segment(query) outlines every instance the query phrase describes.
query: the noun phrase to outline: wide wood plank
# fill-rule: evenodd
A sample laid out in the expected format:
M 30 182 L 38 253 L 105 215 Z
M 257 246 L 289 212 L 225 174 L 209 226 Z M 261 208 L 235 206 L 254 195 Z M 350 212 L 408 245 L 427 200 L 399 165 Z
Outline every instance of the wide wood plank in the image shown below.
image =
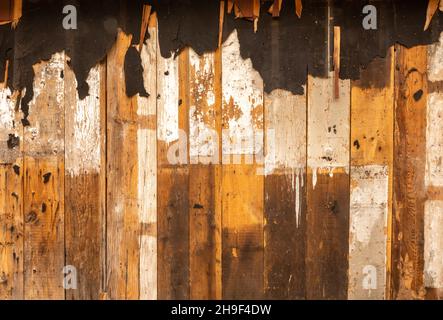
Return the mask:
M 190 167 L 189 202 L 190 218 L 189 222 L 190 248 L 190 299 L 221 299 L 221 219 L 220 186 L 221 176 L 219 138 L 221 134 L 221 86 L 220 53 L 219 49 L 216 53 L 207 53 L 200 57 L 191 49 L 189 55 L 189 128 L 190 135 L 189 140 Z
M 48 62 L 42 62 L 34 67 L 36 76 L 34 80 L 34 98 L 30 103 L 29 126 L 25 128 L 24 135 L 24 217 L 25 226 L 24 231 L 24 253 L 25 299 L 65 299 L 63 269 L 65 265 L 64 224 L 64 178 L 65 174 L 64 163 L 64 81 L 63 77 L 65 62 L 65 56 L 61 53 L 55 53 Z
M 388 51 L 386 58 L 373 60 L 366 69 L 361 71 L 360 80 L 352 81 L 351 96 L 351 179 L 350 202 L 350 225 L 349 278 L 348 299 L 385 299 L 387 290 L 387 274 L 390 270 L 389 223 L 392 217 L 393 146 L 394 74 L 394 54 L 393 48 Z
M 301 299 L 305 297 L 305 262 L 306 230 L 306 144 L 307 140 L 306 129 L 306 95 L 295 95 L 279 89 L 265 96 L 265 228 L 265 293 L 267 298 L 276 299 Z
M 349 218 L 349 160 L 350 145 L 349 141 L 350 133 L 350 80 L 340 80 L 338 84 L 339 99 L 334 98 L 334 80 L 332 72 L 327 79 L 316 78 L 309 75 L 308 82 L 308 147 L 307 206 L 307 230 L 306 275 L 307 299 L 345 299 L 347 295 L 348 282 Z
M 222 80 L 223 96 L 222 115 L 223 119 L 222 200 L 222 231 L 223 299 L 255 299 L 262 298 L 264 294 L 263 263 L 264 256 L 263 251 L 264 242 L 263 225 L 264 196 L 263 135 L 263 82 L 260 76 L 253 68 L 250 60 L 243 60 L 240 55 L 240 46 L 236 31 L 234 31 L 225 42 L 222 47 Z
M 106 286 L 108 297 L 112 299 L 138 299 L 140 282 L 140 220 L 138 204 L 138 168 L 137 135 L 138 131 L 137 114 L 137 97 L 128 98 L 125 91 L 124 64 L 125 55 L 131 43 L 131 37 L 119 31 L 116 42 L 108 55 L 107 62 L 107 178 L 107 275 Z
M 89 86 L 89 95 L 81 101 L 78 96 L 75 75 L 69 67 L 65 65 L 65 158 L 65 220 L 66 265 L 75 267 L 77 271 L 77 281 L 75 289 L 67 289 L 66 294 L 67 299 L 98 299 L 103 286 L 105 247 L 103 241 L 104 237 L 105 213 L 105 187 L 104 183 L 106 166 L 104 149 L 105 139 L 106 104 L 104 86 L 106 82 L 105 65 L 100 64 L 91 69 L 87 82 Z

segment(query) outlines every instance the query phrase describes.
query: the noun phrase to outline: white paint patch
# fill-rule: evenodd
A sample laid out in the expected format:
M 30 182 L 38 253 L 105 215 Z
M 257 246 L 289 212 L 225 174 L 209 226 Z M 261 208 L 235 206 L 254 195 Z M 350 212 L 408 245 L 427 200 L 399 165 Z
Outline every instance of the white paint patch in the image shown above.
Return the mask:
M 38 69 L 39 71 L 34 78 L 33 89 L 34 94 L 32 99 L 29 104 L 30 108 L 35 105 L 36 101 L 46 86 L 46 81 L 49 79 L 57 79 L 55 83 L 56 85 L 55 91 L 56 101 L 58 104 L 62 104 L 64 96 L 64 81 L 60 76 L 64 69 L 64 58 L 65 56 L 63 52 L 53 54 L 48 62 L 42 62 L 37 65 L 43 65 L 43 68 L 38 68 L 37 69 L 35 65 L 33 70 Z
M 199 163 L 203 164 L 214 163 L 218 163 L 218 155 L 219 151 L 218 146 L 218 136 L 215 127 L 215 93 L 214 82 L 215 76 L 214 53 L 205 53 L 200 57 L 190 48 L 189 55 L 191 70 L 190 93 L 190 110 L 189 114 L 190 132 L 190 155 L 191 163 Z
M 350 80 L 340 80 L 339 85 L 339 89 L 340 95 L 338 99 L 334 99 L 334 85 L 333 74 L 330 73 L 329 78 L 325 79 L 309 76 L 308 121 L 308 167 L 312 169 L 313 179 L 313 186 L 315 189 L 317 170 L 328 171 L 330 176 L 333 176 L 335 170 L 339 168 L 347 173 L 349 169 L 350 123 Z
M 140 264 L 141 279 L 140 298 L 142 300 L 157 300 L 157 236 L 143 235 L 142 234 L 141 239 L 140 247 L 141 245 Z
M 425 215 L 424 219 L 425 227 L 424 258 L 425 262 L 424 271 L 424 285 L 428 288 L 436 288 L 440 289 L 443 288 L 443 201 L 427 201 L 425 204 Z
M 387 241 L 388 197 L 389 193 L 389 175 L 387 166 L 372 165 L 351 167 L 350 221 L 349 273 L 349 284 L 348 295 L 349 299 L 383 299 L 385 294 L 386 251 Z M 376 274 L 370 275 L 374 278 L 371 283 L 375 281 L 377 285 L 368 290 L 366 285 L 368 276 L 364 271 L 369 267 L 378 270 Z
M 265 166 L 265 174 L 272 174 L 275 169 L 289 169 L 290 173 L 294 169 L 304 169 L 306 165 L 306 95 L 295 95 L 288 91 L 278 89 L 265 96 L 265 112 L 266 130 L 265 135 L 266 139 Z
M 256 134 L 254 133 L 258 128 L 260 122 L 263 123 L 263 114 L 259 115 L 254 120 L 254 113 L 259 113 L 263 106 L 263 81 L 258 72 L 253 68 L 251 59 L 244 60 L 240 54 L 240 46 L 237 31 L 233 31 L 223 45 L 222 50 L 222 76 L 223 98 L 223 113 L 225 116 L 225 126 L 227 129 L 223 131 L 223 145 L 222 149 L 224 155 L 252 155 L 256 154 Z M 261 147 L 259 151 L 263 151 Z
M 178 67 L 178 60 L 173 58 L 173 56 L 167 59 L 162 58 L 158 53 L 158 78 L 157 76 L 158 86 L 158 136 L 159 140 L 169 143 L 179 140 L 179 90 Z
M 427 108 L 427 118 L 426 155 L 426 169 L 425 182 L 426 186 L 443 187 L 443 109 L 443 93 L 431 93 L 428 95 Z
M 100 124 L 100 70 L 98 65 L 90 70 L 87 81 L 89 88 L 89 95 L 81 101 L 78 96 L 77 90 L 75 90 L 76 98 L 76 105 L 65 107 L 74 109 L 73 129 L 71 143 L 66 145 L 66 150 L 69 155 L 69 159 L 66 164 L 66 170 L 72 176 L 81 174 L 98 173 L 100 169 L 101 155 L 101 139 L 100 135 L 101 131 Z M 77 84 L 74 76 L 75 88 Z
M 0 130 L 12 130 L 14 126 L 15 111 L 14 110 L 15 106 L 15 102 L 12 96 L 12 91 L 8 88 L 0 88 Z
M 434 44 L 429 46 L 428 53 L 428 80 L 434 82 L 443 80 L 443 31 L 440 35 L 439 43 Z

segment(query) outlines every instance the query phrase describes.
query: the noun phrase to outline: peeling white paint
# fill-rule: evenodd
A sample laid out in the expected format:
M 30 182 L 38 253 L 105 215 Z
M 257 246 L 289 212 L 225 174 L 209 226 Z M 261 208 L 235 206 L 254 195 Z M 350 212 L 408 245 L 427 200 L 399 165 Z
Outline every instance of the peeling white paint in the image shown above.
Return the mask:
M 219 152 L 219 141 L 217 133 L 215 129 L 215 91 L 214 82 L 215 78 L 214 53 L 205 53 L 200 57 L 190 48 L 189 57 L 192 72 L 190 86 L 190 110 L 189 114 L 190 134 L 190 146 L 189 150 L 191 163 L 197 163 L 206 164 L 219 162 L 218 156 Z
M 0 88 L 0 130 L 12 130 L 14 126 L 14 122 L 15 114 L 14 110 L 15 106 L 15 102 L 12 96 L 11 90 L 7 87 L 5 88 Z
M 75 97 L 76 105 L 66 106 L 66 108 L 74 109 L 74 115 L 71 134 L 72 138 L 66 146 L 66 150 L 69 155 L 66 165 L 66 171 L 73 175 L 92 173 L 98 173 L 100 169 L 101 155 L 101 145 L 100 110 L 100 71 L 98 65 L 90 70 L 87 80 L 89 87 L 89 95 L 81 101 L 78 96 L 77 90 L 75 90 L 76 98 Z M 75 87 L 77 87 L 77 83 L 74 77 Z
M 424 285 L 428 288 L 436 288 L 440 289 L 443 288 L 443 201 L 434 201 L 430 200 L 425 202 L 425 213 L 424 222 L 425 226 L 424 256 L 425 263 L 424 270 Z
M 158 59 L 157 63 L 158 67 L 157 87 L 158 91 L 158 139 L 167 143 L 170 143 L 179 139 L 179 91 L 178 66 L 178 60 L 173 56 L 167 59 L 163 58 L 158 54 Z
M 326 79 L 309 76 L 308 121 L 308 167 L 311 169 L 313 177 L 313 188 L 316 187 L 318 170 L 329 172 L 329 176 L 333 177 L 334 172 L 349 172 L 350 120 L 350 80 L 340 80 L 339 85 L 339 89 L 340 95 L 338 99 L 334 99 L 334 81 L 332 72 Z
M 426 145 L 426 167 L 425 182 L 426 186 L 443 187 L 443 108 L 443 93 L 428 93 L 427 110 L 427 122 Z
M 349 272 L 349 288 L 348 293 L 349 299 L 383 299 L 385 294 L 386 251 L 387 245 L 387 236 L 386 231 L 387 227 L 388 211 L 389 180 L 388 167 L 379 165 L 368 165 L 351 167 L 350 221 Z M 363 285 L 369 281 L 364 271 L 369 267 L 377 270 L 377 274 L 372 276 L 377 283 L 377 287 Z
M 275 169 L 289 169 L 288 171 L 295 169 L 304 169 L 306 165 L 306 95 L 295 95 L 290 92 L 285 90 L 278 89 L 273 91 L 269 94 L 265 95 L 265 110 L 266 132 L 265 173 L 268 175 L 273 173 Z
M 263 81 L 260 75 L 253 67 L 250 59 L 243 60 L 240 54 L 240 46 L 237 31 L 233 31 L 223 45 L 222 50 L 222 76 L 223 98 L 223 115 L 229 114 L 231 116 L 225 118 L 225 126 L 227 129 L 223 131 L 223 145 L 222 149 L 224 155 L 253 155 L 256 153 L 255 132 L 259 126 L 263 124 L 263 115 L 258 115 L 258 119 L 253 120 L 253 112 L 262 109 L 263 105 Z

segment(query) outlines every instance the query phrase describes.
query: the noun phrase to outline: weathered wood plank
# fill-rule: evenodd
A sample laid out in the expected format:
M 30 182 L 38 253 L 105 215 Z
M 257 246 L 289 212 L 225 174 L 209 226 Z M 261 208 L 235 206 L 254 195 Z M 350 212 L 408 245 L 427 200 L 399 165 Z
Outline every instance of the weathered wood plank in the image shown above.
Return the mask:
M 221 117 L 221 99 L 220 90 L 216 90 L 221 86 L 220 71 L 216 64 L 216 59 L 220 59 L 220 53 L 207 53 L 200 57 L 191 49 L 189 56 L 190 65 L 189 84 L 189 125 L 190 135 L 189 139 L 190 167 L 189 203 L 190 217 L 189 225 L 190 245 L 190 299 L 214 299 L 221 298 L 221 273 L 219 272 L 221 260 L 221 214 L 220 205 L 216 202 L 219 200 L 220 168 L 219 136 L 221 135 L 221 122 L 216 120 Z
M 443 197 L 443 127 L 441 121 L 443 114 L 443 90 L 439 84 L 443 79 L 443 65 L 442 61 L 443 53 L 443 34 L 441 34 L 439 42 L 428 47 L 428 86 L 436 89 L 428 93 L 427 99 L 426 154 L 425 185 L 427 193 L 427 198 L 424 211 L 424 285 L 426 289 L 426 299 L 443 299 L 443 262 L 441 258 L 443 252 L 442 231 Z
M 49 61 L 40 63 L 35 66 L 34 97 L 30 104 L 29 126 L 25 128 L 24 135 L 24 220 L 25 224 L 24 233 L 24 257 L 25 299 L 65 299 L 63 284 L 64 277 L 63 270 L 65 263 L 64 224 L 64 83 L 63 77 L 65 60 L 65 54 L 56 52 Z
M 158 143 L 157 147 L 158 153 L 158 197 L 157 202 L 158 210 L 158 299 L 189 299 L 189 186 L 188 117 L 189 108 L 187 95 L 189 91 L 186 87 L 187 83 L 189 66 L 188 48 L 180 54 L 179 58 L 163 58 L 160 54 L 160 50 L 157 51 L 157 109 Z
M 222 206 L 222 231 L 223 299 L 247 299 L 262 298 L 264 294 L 263 269 L 263 251 L 264 241 L 263 226 L 264 194 L 263 159 L 263 82 L 260 76 L 253 68 L 250 60 L 243 60 L 240 55 L 240 46 L 236 31 L 234 31 L 225 42 L 222 47 L 222 76 L 223 102 L 222 106 L 223 132 Z
M 426 121 L 427 77 L 426 73 L 427 61 L 427 47 L 420 46 L 409 49 L 396 45 L 395 100 L 395 123 L 394 146 L 394 174 L 393 227 L 392 280 L 391 297 L 395 299 L 424 298 L 423 277 L 424 260 L 423 256 L 424 228 L 424 209 L 426 193 L 425 186 L 426 140 Z
M 305 295 L 305 280 L 306 192 L 306 145 L 307 141 L 306 130 L 306 95 L 295 95 L 279 89 L 265 96 L 265 217 L 265 275 L 265 293 L 267 298 L 276 299 L 303 299 Z
M 334 99 L 334 80 L 332 72 L 326 80 L 309 76 L 308 81 L 308 144 L 307 205 L 308 209 L 307 218 L 307 230 L 306 275 L 307 299 L 343 299 L 347 297 L 348 278 L 349 222 L 349 161 L 350 145 L 349 141 L 350 133 L 350 80 L 339 80 L 339 99 Z
M 131 37 L 119 32 L 116 43 L 108 55 L 107 64 L 107 180 L 107 292 L 109 299 L 139 299 L 140 273 L 140 220 L 138 204 L 138 143 L 137 139 L 138 135 L 137 97 L 128 98 L 125 91 L 124 68 L 124 59 L 131 42 Z
M 146 123 L 138 129 L 138 184 L 138 197 L 142 227 L 140 243 L 140 299 L 149 300 L 155 300 L 157 297 L 157 129 L 156 116 L 157 108 L 157 29 L 155 16 L 152 16 L 148 30 L 150 37 L 143 46 L 141 52 L 141 57 L 144 70 L 144 80 L 145 88 L 149 94 L 149 97 L 138 97 L 138 111 L 139 118 L 147 119 Z
M 20 121 L 20 113 L 15 110 L 16 102 L 19 96 L 13 93 L 0 82 L 0 200 L 0 300 L 10 300 L 23 299 L 23 240 L 23 174 L 21 150 L 23 143 L 23 128 Z M 15 141 L 20 143 L 11 143 Z
M 66 289 L 66 298 L 78 300 L 90 299 L 97 300 L 103 285 L 102 281 L 104 274 L 103 266 L 104 262 L 103 227 L 105 220 L 104 204 L 106 193 L 102 181 L 105 175 L 106 167 L 104 161 L 105 128 L 102 121 L 106 119 L 106 102 L 103 98 L 101 82 L 105 82 L 105 64 L 98 65 L 91 70 L 87 81 L 89 86 L 89 95 L 81 101 L 78 96 L 75 75 L 69 67 L 65 65 L 65 181 L 65 225 L 66 265 L 75 267 L 77 271 L 77 278 L 76 289 Z
M 390 261 L 390 250 L 388 242 L 388 222 L 392 216 L 393 146 L 394 74 L 393 62 L 394 58 L 393 48 L 388 51 L 386 58 L 374 60 L 366 69 L 361 71 L 360 80 L 352 81 L 351 96 L 351 164 L 350 216 L 349 286 L 348 291 L 348 299 L 385 299 L 387 290 L 386 279 Z

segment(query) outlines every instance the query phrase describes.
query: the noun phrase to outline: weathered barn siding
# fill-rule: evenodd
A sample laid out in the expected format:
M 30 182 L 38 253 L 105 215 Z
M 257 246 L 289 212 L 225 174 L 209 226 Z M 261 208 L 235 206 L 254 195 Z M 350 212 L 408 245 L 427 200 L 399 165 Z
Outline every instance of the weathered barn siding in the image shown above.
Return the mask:
M 338 63 L 331 56 L 325 64 L 325 77 L 307 76 L 303 94 L 297 95 L 280 88 L 266 94 L 264 81 L 250 59 L 241 55 L 238 31 L 230 33 L 219 49 L 199 56 L 189 47 L 166 59 L 160 52 L 155 14 L 149 24 L 150 37 L 140 48 L 144 85 L 150 96 L 127 97 L 124 77 L 125 53 L 131 45 L 131 36 L 120 31 L 112 51 L 88 73 L 89 95 L 80 101 L 76 81 L 65 52 L 55 53 L 50 60 L 35 64 L 34 97 L 30 104 L 29 126 L 24 127 L 17 103 L 24 93 L 12 92 L 0 82 L 0 299 L 401 299 L 434 299 L 443 297 L 443 166 L 442 118 L 443 114 L 443 42 L 408 49 L 400 45 L 389 48 L 386 57 L 373 60 L 355 81 L 338 79 Z M 277 34 L 272 34 L 271 73 L 276 82 L 286 76 L 279 63 L 282 53 Z M 325 43 L 334 42 L 325 23 Z M 75 284 L 76 289 L 63 288 Z

